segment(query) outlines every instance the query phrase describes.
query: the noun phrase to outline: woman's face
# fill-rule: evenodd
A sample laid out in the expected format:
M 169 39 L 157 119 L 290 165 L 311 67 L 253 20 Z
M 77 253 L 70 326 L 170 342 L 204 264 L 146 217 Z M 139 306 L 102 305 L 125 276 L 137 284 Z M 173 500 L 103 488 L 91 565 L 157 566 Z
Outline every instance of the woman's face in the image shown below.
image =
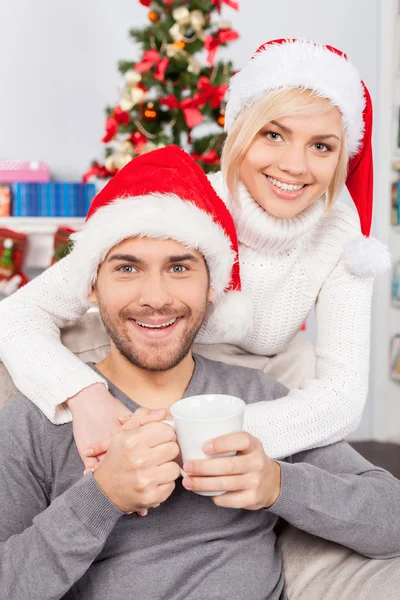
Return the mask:
M 338 109 L 333 108 L 326 112 L 283 117 L 269 123 L 258 133 L 242 161 L 240 169 L 240 178 L 256 202 L 269 214 L 281 220 L 293 217 L 300 213 L 321 197 L 327 189 L 335 172 L 338 162 L 342 136 L 342 124 L 341 115 Z M 324 99 L 316 99 L 315 103 L 329 103 Z

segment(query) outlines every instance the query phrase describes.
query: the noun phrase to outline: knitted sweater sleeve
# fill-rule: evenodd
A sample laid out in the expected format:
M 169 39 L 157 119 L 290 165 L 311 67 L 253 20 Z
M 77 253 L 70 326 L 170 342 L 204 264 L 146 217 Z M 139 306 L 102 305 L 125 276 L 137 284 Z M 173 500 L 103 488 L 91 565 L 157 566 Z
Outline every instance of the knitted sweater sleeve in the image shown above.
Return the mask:
M 90 305 L 83 305 L 71 291 L 67 278 L 70 257 L 66 257 L 51 267 L 7 299 L 0 302 L 0 356 L 19 390 L 27 397 L 55 424 L 61 424 L 71 421 L 71 413 L 64 402 L 84 388 L 98 382 L 106 383 L 101 377 L 81 361 L 60 342 L 60 328 L 84 315 Z
M 299 389 L 292 389 L 286 397 L 246 407 L 245 429 L 260 439 L 267 454 L 273 458 L 282 458 L 304 450 L 324 446 L 341 440 L 358 426 L 366 400 L 368 388 L 370 329 L 370 317 L 373 280 L 351 275 L 341 258 L 321 288 L 316 304 L 317 331 L 316 352 L 316 379 L 303 382 Z

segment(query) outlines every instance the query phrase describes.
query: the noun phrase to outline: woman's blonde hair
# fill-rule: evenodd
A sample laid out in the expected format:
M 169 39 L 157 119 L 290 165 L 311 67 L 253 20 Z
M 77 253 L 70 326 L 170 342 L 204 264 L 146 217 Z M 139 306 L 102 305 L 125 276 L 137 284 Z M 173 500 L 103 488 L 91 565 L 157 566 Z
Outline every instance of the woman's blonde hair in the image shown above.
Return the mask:
M 255 137 L 266 124 L 285 116 L 326 112 L 335 107 L 331 102 L 316 103 L 314 99 L 321 97 L 310 89 L 291 88 L 289 89 L 273 91 L 249 106 L 244 108 L 235 121 L 226 139 L 222 153 L 221 166 L 229 190 L 233 198 L 237 198 L 240 165 Z M 338 162 L 334 174 L 325 194 L 327 208 L 331 208 L 335 199 L 343 187 L 347 176 L 348 157 L 346 137 L 345 133 L 342 137 Z

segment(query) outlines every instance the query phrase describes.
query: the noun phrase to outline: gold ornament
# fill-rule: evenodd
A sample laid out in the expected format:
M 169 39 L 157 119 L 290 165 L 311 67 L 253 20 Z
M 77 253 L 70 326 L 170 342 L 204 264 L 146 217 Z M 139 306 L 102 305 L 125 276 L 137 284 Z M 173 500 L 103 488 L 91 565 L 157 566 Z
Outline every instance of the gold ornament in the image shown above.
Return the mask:
M 124 141 L 122 141 L 118 143 L 118 153 L 121 154 L 126 155 L 130 155 L 132 158 L 134 154 L 134 148 L 132 143 L 128 140 Z
M 182 26 L 186 26 L 190 24 L 190 12 L 188 8 L 186 7 L 181 7 L 174 9 L 172 12 L 172 16 L 177 23 Z
M 115 153 L 105 158 L 105 167 L 111 172 L 115 170 L 119 170 L 121 169 L 132 160 L 132 156 L 125 154 Z
M 174 57 L 183 58 L 187 57 L 187 52 L 185 52 L 182 48 L 178 47 L 174 44 L 166 44 L 165 48 L 165 52 L 168 57 L 170 58 Z
M 140 82 L 142 78 L 141 74 L 137 72 L 137 71 L 133 69 L 129 69 L 125 74 L 125 78 L 127 85 L 131 86 L 132 87 L 136 87 Z
M 157 23 L 160 19 L 160 13 L 155 10 L 152 10 L 148 13 L 148 17 L 151 23 Z
M 206 23 L 204 13 L 200 10 L 194 10 L 190 12 L 187 7 L 178 7 L 171 13 L 176 22 L 169 30 L 172 39 L 176 42 L 182 41 L 189 43 L 199 38 L 203 40 L 204 36 L 203 29 Z M 186 29 L 190 26 L 196 34 L 192 39 L 186 38 L 185 34 Z
M 119 104 L 122 110 L 126 111 L 130 111 L 134 106 L 144 101 L 146 94 L 141 88 L 137 87 L 140 82 L 142 78 L 141 74 L 133 69 L 129 69 L 125 74 L 126 85 L 121 92 L 121 99 Z
M 218 29 L 222 30 L 227 29 L 231 29 L 232 27 L 232 22 L 227 20 L 221 20 L 216 23 Z
M 206 22 L 204 14 L 201 10 L 193 10 L 190 14 L 190 24 L 194 31 L 199 34 L 199 33 L 202 34 Z
M 189 55 L 188 58 L 188 66 L 187 71 L 195 75 L 199 75 L 201 71 L 201 66 L 199 62 L 191 55 Z

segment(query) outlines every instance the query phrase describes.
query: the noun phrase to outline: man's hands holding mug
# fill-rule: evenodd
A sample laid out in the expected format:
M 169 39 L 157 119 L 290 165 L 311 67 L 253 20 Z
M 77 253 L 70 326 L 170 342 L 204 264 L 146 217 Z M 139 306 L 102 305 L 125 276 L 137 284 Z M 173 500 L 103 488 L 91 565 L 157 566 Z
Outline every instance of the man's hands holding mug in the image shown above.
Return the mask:
M 203 451 L 209 455 L 237 452 L 236 456 L 220 457 L 211 459 L 187 461 L 182 468 L 188 476 L 183 479 L 183 484 L 186 489 L 196 492 L 210 492 L 227 491 L 224 494 L 212 497 L 213 502 L 219 507 L 253 510 L 267 508 L 273 504 L 279 496 L 281 487 L 281 473 L 279 464 L 267 457 L 259 440 L 246 432 L 239 432 L 222 436 L 208 442 L 203 447 Z
M 166 409 L 152 410 L 139 408 L 114 436 L 92 445 L 90 455 L 103 455 L 104 459 L 96 468 L 94 476 L 99 486 L 114 504 L 124 512 L 137 512 L 144 516 L 149 508 L 156 507 L 171 495 L 181 471 L 175 460 L 180 453 L 174 430 L 168 424 L 161 422 L 169 416 Z M 266 456 L 260 441 L 246 432 L 240 431 L 215 438 L 203 446 L 203 451 L 210 458 L 187 461 L 182 467 L 188 476 L 183 479 L 184 488 L 194 492 L 227 492 L 211 498 L 220 507 L 254 510 L 269 507 L 278 499 L 281 486 L 280 465 Z M 212 458 L 213 455 L 237 452 L 235 456 Z

